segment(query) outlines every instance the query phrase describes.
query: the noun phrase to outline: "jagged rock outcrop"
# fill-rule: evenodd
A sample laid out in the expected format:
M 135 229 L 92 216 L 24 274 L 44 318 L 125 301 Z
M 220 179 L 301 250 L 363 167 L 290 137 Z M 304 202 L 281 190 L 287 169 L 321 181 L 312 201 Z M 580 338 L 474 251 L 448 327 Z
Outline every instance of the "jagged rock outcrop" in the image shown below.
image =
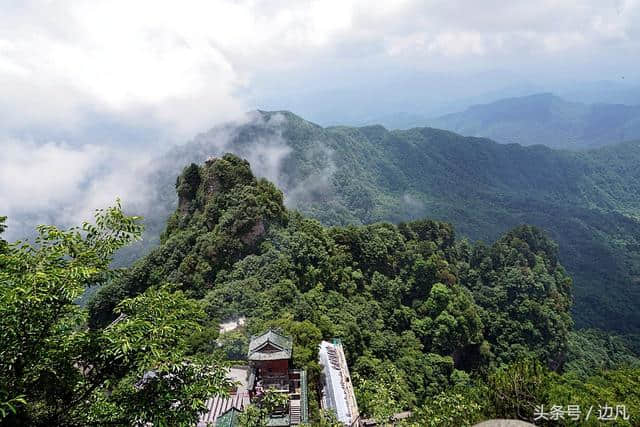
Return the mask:
M 132 266 L 127 273 L 99 291 L 99 295 L 90 303 L 92 315 L 91 324 L 95 326 L 104 325 L 113 318 L 112 308 L 126 296 L 136 295 L 151 286 L 166 282 L 174 283 L 195 296 L 201 296 L 212 286 L 219 271 L 230 267 L 233 263 L 258 250 L 260 242 L 273 224 L 286 224 L 287 214 L 283 202 L 283 193 L 268 181 L 254 176 L 248 162 L 234 155 L 228 154 L 220 158 L 210 158 L 201 166 L 193 164 L 186 167 L 176 181 L 176 190 L 179 198 L 177 211 L 169 218 L 159 246 Z

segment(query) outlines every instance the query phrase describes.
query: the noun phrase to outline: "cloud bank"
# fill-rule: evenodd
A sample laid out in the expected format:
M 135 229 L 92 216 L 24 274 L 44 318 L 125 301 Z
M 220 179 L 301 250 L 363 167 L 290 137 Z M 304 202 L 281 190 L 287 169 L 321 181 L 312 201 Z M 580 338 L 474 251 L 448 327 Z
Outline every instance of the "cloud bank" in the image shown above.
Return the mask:
M 76 147 L 63 143 L 53 143 L 37 144 L 33 142 L 12 140 L 3 142 L 0 160 L 0 205 L 3 209 L 2 215 L 8 215 L 6 239 L 13 240 L 32 235 L 36 224 L 56 224 L 62 226 L 78 225 L 84 220 L 91 219 L 94 209 L 112 205 L 118 196 L 123 200 L 125 209 L 134 212 L 148 210 L 149 184 L 144 178 L 148 165 L 145 156 L 139 156 L 106 146 L 90 145 Z
M 296 90 L 303 87 L 334 88 L 340 84 L 318 77 L 342 75 L 344 84 L 353 84 L 357 70 L 370 70 L 383 78 L 384 70 L 403 68 L 418 71 L 444 72 L 512 67 L 525 74 L 547 68 L 549 72 L 628 72 L 638 77 L 636 52 L 640 51 L 640 4 L 638 0 L 594 1 L 492 1 L 476 2 L 433 0 L 372 1 L 356 0 L 330 0 L 302 2 L 238 0 L 172 2 L 159 0 L 122 1 L 80 0 L 63 2 L 29 0 L 0 6 L 0 131 L 27 134 L 43 129 L 70 137 L 106 117 L 112 126 L 150 129 L 154 139 L 184 140 L 222 120 L 226 120 L 256 106 L 254 102 L 267 94 Z

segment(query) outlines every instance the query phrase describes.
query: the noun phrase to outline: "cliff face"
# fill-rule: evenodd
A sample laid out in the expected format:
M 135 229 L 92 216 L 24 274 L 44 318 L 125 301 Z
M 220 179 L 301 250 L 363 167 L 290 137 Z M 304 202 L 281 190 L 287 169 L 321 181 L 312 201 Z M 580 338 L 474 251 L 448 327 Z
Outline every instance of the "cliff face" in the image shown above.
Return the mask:
M 138 294 L 148 287 L 166 282 L 179 284 L 195 296 L 201 296 L 212 287 L 218 273 L 246 256 L 257 252 L 264 237 L 271 227 L 286 224 L 287 216 L 282 192 L 265 179 L 257 179 L 252 173 L 248 162 L 233 155 L 226 155 L 220 158 L 210 158 L 201 166 L 194 164 L 187 166 L 177 180 L 178 207 L 169 219 L 165 230 L 161 237 L 161 244 L 139 261 L 111 286 L 101 291 L 101 296 L 93 306 L 92 325 L 97 326 L 110 320 L 114 305 L 125 296 Z
M 233 155 L 226 155 L 221 158 L 210 157 L 203 166 L 189 165 L 177 179 L 176 188 L 178 195 L 178 209 L 169 220 L 163 239 L 167 239 L 174 233 L 194 227 L 202 232 L 213 232 L 237 238 L 248 246 L 255 246 L 272 223 L 284 223 L 286 217 L 282 192 L 264 179 L 256 179 L 251 170 L 248 162 Z

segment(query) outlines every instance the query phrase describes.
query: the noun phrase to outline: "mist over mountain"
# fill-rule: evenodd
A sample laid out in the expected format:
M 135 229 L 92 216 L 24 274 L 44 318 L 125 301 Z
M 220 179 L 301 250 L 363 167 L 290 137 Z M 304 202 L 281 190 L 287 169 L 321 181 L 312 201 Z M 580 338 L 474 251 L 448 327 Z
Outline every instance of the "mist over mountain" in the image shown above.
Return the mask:
M 636 166 L 640 160 L 640 142 L 628 142 L 585 152 L 558 151 L 542 146 L 525 147 L 515 144 L 500 144 L 488 139 L 461 136 L 451 132 L 430 128 L 390 131 L 380 126 L 323 128 L 288 112 L 261 112 L 251 113 L 245 121 L 218 126 L 155 160 L 155 170 L 146 178 L 154 188 L 149 212 L 144 212 L 148 229 L 142 252 L 155 244 L 169 215 L 176 207 L 175 178 L 185 165 L 230 152 L 249 159 L 257 175 L 267 177 L 283 190 L 286 204 L 329 225 L 366 224 L 382 221 L 397 222 L 425 217 L 451 222 L 460 236 L 491 242 L 508 229 L 525 223 L 543 227 L 559 245 L 559 257 L 575 281 L 574 317 L 578 326 L 594 326 L 628 332 L 640 331 L 640 319 L 636 309 L 640 299 L 640 171 Z M 139 257 L 141 247 L 122 255 L 121 262 Z
M 490 138 L 503 143 L 518 143 L 524 145 L 543 144 L 553 148 L 576 149 L 592 148 L 629 140 L 640 138 L 640 106 L 633 106 L 618 104 L 586 104 L 575 102 L 570 102 L 550 93 L 544 93 L 524 97 L 504 99 L 492 103 L 472 106 L 464 111 L 425 121 L 427 125 L 450 130 L 464 135 Z

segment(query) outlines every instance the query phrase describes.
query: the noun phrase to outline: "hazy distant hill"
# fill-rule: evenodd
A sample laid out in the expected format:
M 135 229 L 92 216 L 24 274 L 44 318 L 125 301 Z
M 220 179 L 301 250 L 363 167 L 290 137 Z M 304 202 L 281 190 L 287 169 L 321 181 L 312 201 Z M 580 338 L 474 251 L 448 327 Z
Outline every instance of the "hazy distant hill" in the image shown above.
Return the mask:
M 403 131 L 389 131 L 381 126 L 323 128 L 287 112 L 255 112 L 246 122 L 217 127 L 165 155 L 156 162 L 157 170 L 149 177 L 156 189 L 152 210 L 146 214 L 150 226 L 148 235 L 157 237 L 176 202 L 174 186 L 177 174 L 190 162 L 201 162 L 211 155 L 232 152 L 249 159 L 255 172 L 270 179 L 285 191 L 287 204 L 315 217 L 327 224 L 370 223 L 383 220 L 396 222 L 425 216 L 454 223 L 458 234 L 491 242 L 504 231 L 523 223 L 541 226 L 559 243 L 561 260 L 575 279 L 575 316 L 578 326 L 596 326 L 624 331 L 640 331 L 640 315 L 637 311 L 640 301 L 640 167 L 640 142 L 629 142 L 587 152 L 558 151 L 542 146 L 525 147 L 514 144 L 499 144 L 487 139 L 465 137 L 443 130 L 420 128 Z M 138 253 L 128 253 L 132 259 Z
M 504 143 L 519 143 L 523 145 L 543 144 L 553 148 L 578 149 L 592 148 L 640 138 L 640 106 L 633 106 L 618 104 L 586 104 L 568 101 L 549 93 L 505 99 L 491 103 L 472 106 L 462 112 L 450 114 L 425 121 L 425 125 L 450 130 L 463 135 L 485 137 Z

